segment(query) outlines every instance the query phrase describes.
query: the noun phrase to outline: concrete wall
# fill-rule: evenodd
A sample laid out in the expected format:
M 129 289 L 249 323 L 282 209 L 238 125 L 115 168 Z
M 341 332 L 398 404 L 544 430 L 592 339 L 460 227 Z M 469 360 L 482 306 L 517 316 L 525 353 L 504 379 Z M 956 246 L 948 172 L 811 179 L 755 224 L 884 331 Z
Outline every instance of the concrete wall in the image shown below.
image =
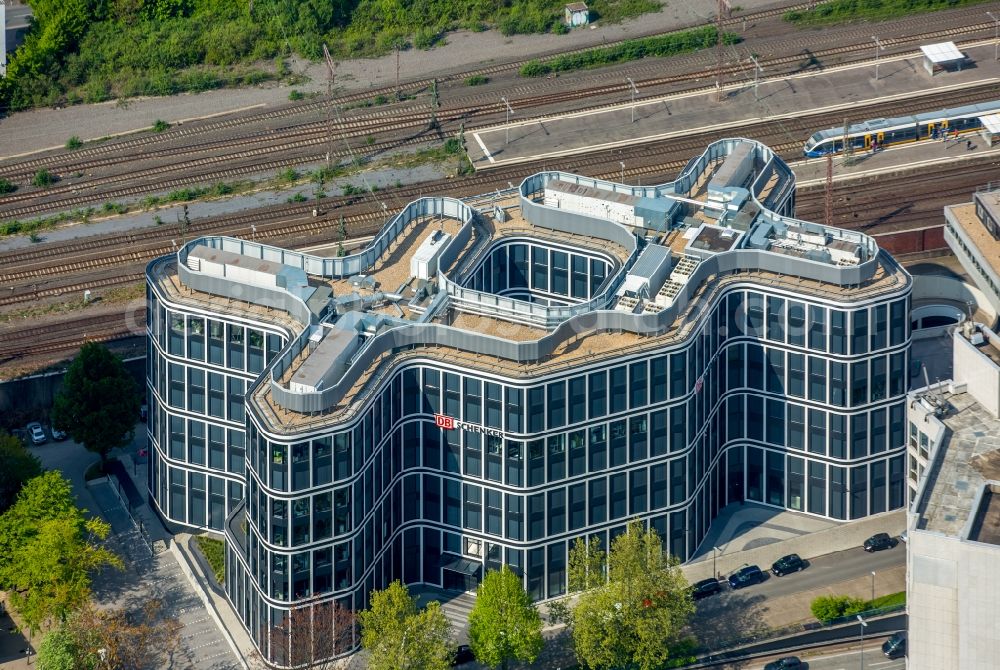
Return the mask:
M 52 373 L 21 378 L 0 383 L 0 426 L 7 429 L 21 427 L 30 420 L 39 420 L 47 424 L 53 400 L 61 385 L 65 372 Z M 141 389 L 145 390 L 145 374 L 146 358 L 142 357 L 126 360 L 125 365 Z
M 854 549 L 861 553 L 864 540 L 877 532 L 886 532 L 894 536 L 901 534 L 906 528 L 905 511 L 901 509 L 877 515 L 858 521 L 842 524 L 816 532 L 742 551 L 721 554 L 716 557 L 716 569 L 726 577 L 744 564 L 755 564 L 767 570 L 775 560 L 790 553 L 797 553 L 801 558 L 808 559 L 833 552 Z M 712 576 L 712 554 L 710 550 L 702 559 L 681 566 L 686 578 L 692 583 Z
M 981 352 L 958 331 L 953 334 L 953 377 L 955 382 L 967 384 L 967 391 L 985 408 L 995 417 L 1000 417 L 1000 368 L 989 358 Z
M 997 651 L 1000 647 L 1000 572 L 996 569 L 1000 558 L 999 547 L 914 529 L 910 534 L 907 564 L 907 606 L 909 618 L 908 670 L 994 670 L 997 666 Z
M 977 287 L 954 278 L 935 275 L 914 275 L 911 295 L 915 308 L 922 301 L 950 301 L 959 305 L 966 305 L 971 301 L 977 308 L 981 312 L 995 323 L 997 316 L 997 310 L 988 297 Z

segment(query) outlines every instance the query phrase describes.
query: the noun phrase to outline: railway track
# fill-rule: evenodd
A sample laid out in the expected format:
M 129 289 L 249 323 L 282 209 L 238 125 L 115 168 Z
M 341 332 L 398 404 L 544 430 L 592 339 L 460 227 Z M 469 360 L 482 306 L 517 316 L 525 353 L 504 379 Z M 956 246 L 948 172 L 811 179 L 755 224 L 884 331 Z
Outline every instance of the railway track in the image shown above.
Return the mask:
M 76 275 L 120 268 L 124 265 L 142 263 L 172 250 L 179 231 L 171 227 L 156 227 L 85 241 L 44 246 L 30 256 L 14 252 L 0 253 L 0 306 L 12 305 L 27 300 L 55 296 L 82 289 L 78 281 L 66 286 Z M 320 205 L 326 210 L 323 216 L 312 217 L 314 202 L 276 209 L 271 219 L 258 213 L 226 216 L 192 222 L 183 235 L 191 237 L 211 232 L 247 236 L 256 227 L 256 238 L 263 240 L 285 240 L 309 236 L 318 242 L 334 235 L 333 217 L 343 214 L 348 232 L 352 237 L 370 233 L 379 228 L 383 220 L 382 211 L 373 211 L 370 201 L 354 198 L 330 198 Z M 665 180 L 711 142 L 728 134 L 718 130 L 646 145 L 630 156 L 630 166 L 624 174 L 633 180 L 653 175 Z M 496 169 L 455 182 L 447 180 L 401 188 L 392 192 L 394 199 L 408 200 L 428 191 L 464 196 L 485 192 L 543 168 L 540 161 Z M 747 126 L 742 133 L 768 144 L 782 157 L 798 157 L 802 141 L 788 138 L 805 137 L 808 129 L 834 124 L 839 119 L 838 112 L 781 121 L 767 121 Z M 562 169 L 614 179 L 619 178 L 619 152 L 614 150 L 573 157 L 555 162 Z M 933 110 L 946 101 L 954 106 L 981 98 L 982 90 L 969 90 L 959 93 L 934 94 L 920 100 L 920 107 Z M 866 108 L 866 115 L 873 117 L 894 115 L 905 109 L 914 111 L 914 100 L 879 104 Z M 123 251 L 108 253 L 109 248 Z
M 307 153 L 328 143 L 329 136 L 326 121 L 314 121 L 285 128 L 260 130 L 242 138 L 218 140 L 114 156 L 90 157 L 114 151 L 115 145 L 15 163 L 0 169 L 0 176 L 7 178 L 27 177 L 42 164 L 59 165 L 58 160 L 85 158 L 59 166 L 59 175 L 74 175 L 135 161 L 153 162 L 175 159 L 174 163 L 96 177 L 82 182 L 67 179 L 67 183 L 43 190 L 27 189 L 0 199 L 0 216 L 7 218 L 26 218 L 57 210 L 69 210 L 103 200 L 116 200 L 179 187 L 262 173 L 288 166 L 290 161 L 312 163 L 323 161 L 327 153 Z M 376 110 L 358 118 L 338 121 L 337 146 L 331 153 L 339 158 L 352 155 L 358 150 L 375 154 L 427 141 L 432 112 L 429 106 L 422 109 Z M 627 92 L 629 86 L 623 80 L 569 91 L 532 95 L 516 100 L 521 108 L 538 109 Z M 448 126 L 477 119 L 490 121 L 482 127 L 486 127 L 502 114 L 504 108 L 496 100 L 469 99 L 467 104 L 433 111 L 439 125 Z M 887 47 L 908 45 L 935 39 L 987 32 L 993 24 L 983 22 L 883 39 Z M 701 80 L 713 74 L 715 68 L 638 80 L 642 89 L 654 89 Z M 870 43 L 857 43 L 811 52 L 816 60 L 868 52 Z M 802 53 L 760 59 L 768 72 L 778 75 L 802 61 Z M 377 134 L 410 132 L 409 137 L 353 148 L 340 146 L 360 137 L 371 138 Z M 160 139 L 152 137 L 123 141 L 125 147 L 141 147 Z M 590 111 L 620 104 L 616 101 L 573 107 L 578 111 Z M 737 63 L 725 67 L 724 76 L 732 78 L 745 72 L 743 66 Z M 322 110 L 323 102 L 311 102 L 296 109 Z M 229 120 L 210 123 L 204 127 L 225 127 Z M 704 85 L 685 89 L 694 92 L 715 88 Z M 792 40 L 786 48 L 793 51 L 803 44 Z M 280 160 L 258 160 L 276 154 L 285 154 Z M 539 117 L 530 115 L 519 118 L 519 122 Z M 135 184 L 137 172 L 142 175 L 141 183 Z M 661 68 L 649 65 L 651 73 Z M 180 172 L 186 176 L 169 178 Z M 193 158 L 203 152 L 211 155 Z

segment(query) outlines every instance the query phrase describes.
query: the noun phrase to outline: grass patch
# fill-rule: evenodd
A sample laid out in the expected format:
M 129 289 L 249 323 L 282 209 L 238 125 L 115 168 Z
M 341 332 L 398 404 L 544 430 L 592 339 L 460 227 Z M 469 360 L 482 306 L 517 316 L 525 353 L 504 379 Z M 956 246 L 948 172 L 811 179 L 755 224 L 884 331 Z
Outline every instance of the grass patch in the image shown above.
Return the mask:
M 663 57 L 686 53 L 715 46 L 717 39 L 717 30 L 713 27 L 705 27 L 697 29 L 672 33 L 665 35 L 625 41 L 617 45 L 596 48 L 543 60 L 532 60 L 520 67 L 519 74 L 524 77 L 539 77 L 554 73 L 594 68 L 642 59 L 648 57 Z M 741 39 L 737 34 L 726 33 L 723 40 L 727 44 L 737 44 Z
M 801 26 L 823 26 L 859 20 L 879 21 L 914 14 L 931 12 L 984 3 L 989 0 L 832 0 L 818 4 L 810 10 L 795 10 L 784 13 L 784 21 Z
M 195 538 L 198 546 L 201 552 L 210 566 L 216 579 L 220 584 L 224 584 L 225 572 L 225 546 L 224 541 L 215 539 L 204 535 L 200 535 Z
M 489 82 L 489 77 L 482 75 L 474 75 L 465 79 L 465 84 L 468 86 L 476 86 L 483 85 Z
M 66 143 L 65 148 L 69 150 L 73 150 L 78 149 L 82 147 L 84 143 L 78 136 L 74 135 L 69 138 Z
M 94 290 L 94 296 L 90 302 L 83 302 L 81 294 L 74 294 L 74 299 L 70 301 L 49 303 L 7 312 L 0 313 L 0 323 L 9 323 L 48 315 L 69 313 L 81 311 L 96 305 L 121 304 L 144 298 L 145 294 L 145 283 L 138 283 L 128 286 L 104 290 Z
M 867 610 L 879 609 L 889 607 L 900 606 L 906 604 L 906 592 L 902 591 L 896 593 L 884 595 L 867 602 L 866 607 Z

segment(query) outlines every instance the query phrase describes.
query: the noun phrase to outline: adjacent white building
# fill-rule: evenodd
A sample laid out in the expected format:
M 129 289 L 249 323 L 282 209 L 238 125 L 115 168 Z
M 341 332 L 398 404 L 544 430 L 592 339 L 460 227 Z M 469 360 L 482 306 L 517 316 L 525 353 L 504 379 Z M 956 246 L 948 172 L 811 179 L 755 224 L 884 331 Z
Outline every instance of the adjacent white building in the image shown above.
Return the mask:
M 970 323 L 953 333 L 954 379 L 910 392 L 907 407 L 908 429 L 908 482 L 913 502 L 909 511 L 907 556 L 908 670 L 992 670 L 997 667 L 1000 636 L 1000 514 L 1000 337 L 984 326 Z

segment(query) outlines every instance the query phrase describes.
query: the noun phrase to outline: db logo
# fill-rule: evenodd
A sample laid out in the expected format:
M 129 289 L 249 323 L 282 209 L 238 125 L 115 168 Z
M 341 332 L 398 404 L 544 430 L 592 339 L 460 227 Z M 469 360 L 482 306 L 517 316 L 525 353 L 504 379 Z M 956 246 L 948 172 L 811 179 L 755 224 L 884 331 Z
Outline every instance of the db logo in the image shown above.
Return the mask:
M 435 414 L 435 420 L 436 426 L 444 429 L 451 430 L 455 429 L 455 419 L 449 416 L 440 414 Z

